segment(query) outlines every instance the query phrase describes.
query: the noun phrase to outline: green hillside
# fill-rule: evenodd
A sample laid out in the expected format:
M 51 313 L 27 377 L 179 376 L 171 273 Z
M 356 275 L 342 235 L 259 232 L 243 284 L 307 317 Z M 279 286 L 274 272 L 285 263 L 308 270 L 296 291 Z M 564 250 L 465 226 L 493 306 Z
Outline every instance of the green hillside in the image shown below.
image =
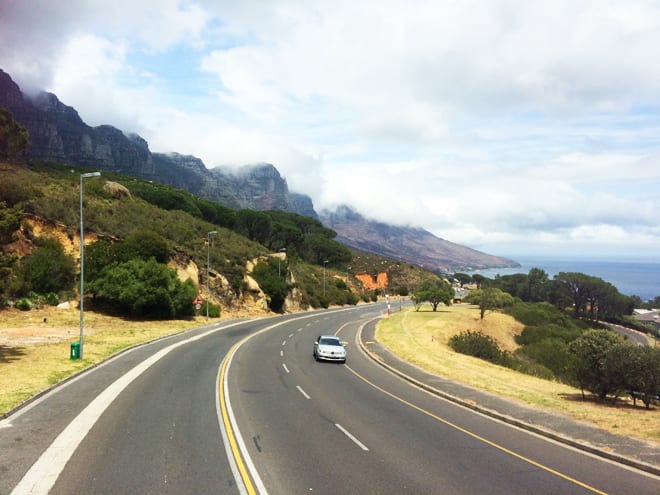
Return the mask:
M 278 211 L 233 210 L 171 187 L 104 171 L 100 177 L 86 177 L 83 183 L 84 228 L 86 237 L 85 278 L 86 295 L 97 308 L 140 315 L 140 309 L 108 304 L 133 295 L 119 294 L 139 273 L 143 284 L 148 274 L 159 290 L 135 286 L 135 298 L 156 299 L 163 286 L 174 282 L 155 282 L 157 277 L 169 277 L 161 269 L 147 266 L 147 262 L 161 250 L 164 258 L 156 261 L 183 269 L 192 261 L 196 266 L 198 275 L 193 284 L 205 290 L 207 257 L 210 270 L 210 300 L 220 308 L 238 304 L 249 290 L 245 277 L 250 262 L 261 258 L 252 275 L 267 295 L 273 311 L 281 311 L 287 296 L 296 295 L 298 308 L 321 307 L 337 304 L 354 304 L 360 300 L 371 300 L 375 295 L 361 286 L 353 274 L 388 272 L 390 291 L 412 292 L 418 281 L 436 276 L 410 265 L 351 251 L 333 239 L 336 234 L 315 219 Z M 60 300 L 77 298 L 80 215 L 80 175 L 91 171 L 56 163 L 35 161 L 28 164 L 0 163 L 0 242 L 2 249 L 0 272 L 3 282 L 2 302 L 41 299 Z M 62 270 L 65 275 L 57 287 L 38 279 L 38 270 Z M 60 235 L 46 234 L 31 227 L 36 222 L 49 225 Z M 176 305 L 176 298 L 190 296 L 190 287 L 179 287 L 170 305 Z M 49 244 L 47 237 L 58 237 L 63 250 Z M 146 311 L 145 315 L 162 317 L 168 313 Z M 72 269 L 66 261 L 56 261 L 61 258 L 75 261 Z M 161 304 L 157 301 L 146 301 L 147 306 Z

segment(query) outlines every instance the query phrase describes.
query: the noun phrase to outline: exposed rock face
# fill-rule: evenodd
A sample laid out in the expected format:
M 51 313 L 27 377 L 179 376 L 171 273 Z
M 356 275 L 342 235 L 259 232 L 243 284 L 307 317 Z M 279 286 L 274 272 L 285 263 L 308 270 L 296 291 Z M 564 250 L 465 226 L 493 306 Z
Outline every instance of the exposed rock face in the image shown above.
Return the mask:
M 173 153 L 152 153 L 144 139 L 134 134 L 125 134 L 120 130 L 108 125 L 92 127 L 84 123 L 75 109 L 64 104 L 53 94 L 43 92 L 32 98 L 25 96 L 8 74 L 0 69 L 0 105 L 7 107 L 17 121 L 28 130 L 31 143 L 27 157 L 62 162 L 77 166 L 111 171 L 170 185 L 235 209 L 244 208 L 259 210 L 274 209 L 316 217 L 310 197 L 298 195 L 292 198 L 285 180 L 272 164 L 258 164 L 245 167 L 236 172 L 219 168 L 209 170 L 198 157 Z M 302 210 L 295 209 L 300 205 Z
M 471 268 L 519 266 L 515 261 L 500 257 L 489 255 L 478 251 L 437 237 L 423 229 L 395 226 L 368 220 L 347 206 L 343 206 L 332 212 L 325 211 L 321 213 L 321 220 L 324 224 L 337 232 L 337 240 L 347 246 L 357 250 L 376 254 L 393 259 L 407 262 L 435 272 L 452 273 L 459 271 L 466 271 Z
M 54 94 L 42 92 L 32 99 L 22 94 L 19 88 L 6 73 L 0 70 L 0 104 L 8 108 L 16 120 L 28 130 L 31 144 L 26 156 L 30 157 L 69 163 L 82 167 L 91 167 L 129 173 L 139 176 L 153 174 L 154 170 L 149 150 L 144 144 L 128 138 L 119 130 L 111 126 L 90 127 L 83 122 L 76 110 L 60 102 Z

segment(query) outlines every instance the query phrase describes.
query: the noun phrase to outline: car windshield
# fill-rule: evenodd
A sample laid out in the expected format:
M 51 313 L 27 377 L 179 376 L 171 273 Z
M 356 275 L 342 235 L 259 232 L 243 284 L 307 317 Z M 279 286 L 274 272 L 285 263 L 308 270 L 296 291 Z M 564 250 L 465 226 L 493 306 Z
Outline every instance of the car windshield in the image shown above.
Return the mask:
M 318 341 L 320 345 L 324 345 L 341 346 L 341 342 L 337 339 L 333 338 L 322 338 Z

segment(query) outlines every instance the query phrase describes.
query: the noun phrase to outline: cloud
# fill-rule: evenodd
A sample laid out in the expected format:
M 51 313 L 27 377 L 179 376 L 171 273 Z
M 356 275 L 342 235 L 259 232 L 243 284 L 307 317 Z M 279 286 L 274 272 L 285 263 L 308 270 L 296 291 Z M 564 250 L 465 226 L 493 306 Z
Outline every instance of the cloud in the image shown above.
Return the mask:
M 107 123 L 145 136 L 154 151 L 176 151 L 201 157 L 208 166 L 271 162 L 280 170 L 293 190 L 310 194 L 319 208 L 348 202 L 363 213 L 391 223 L 418 225 L 452 241 L 496 250 L 500 255 L 528 244 L 538 250 L 582 246 L 620 251 L 626 247 L 649 251 L 660 239 L 655 223 L 660 213 L 657 191 L 660 171 L 660 69 L 655 52 L 660 43 L 660 5 L 642 0 L 532 1 L 495 0 L 491 1 L 316 1 L 142 0 L 45 2 L 5 1 L 0 9 L 0 66 L 24 85 L 52 90 L 91 124 Z

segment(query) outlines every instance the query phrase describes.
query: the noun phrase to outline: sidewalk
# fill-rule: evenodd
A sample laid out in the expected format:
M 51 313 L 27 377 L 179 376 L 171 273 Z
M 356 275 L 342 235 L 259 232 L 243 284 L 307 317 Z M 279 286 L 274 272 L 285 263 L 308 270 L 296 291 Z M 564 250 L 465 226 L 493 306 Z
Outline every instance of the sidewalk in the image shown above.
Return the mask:
M 363 329 L 359 339 L 361 347 L 371 358 L 394 373 L 439 396 L 474 410 L 522 428 L 591 453 L 660 476 L 660 447 L 656 444 L 613 434 L 576 420 L 513 403 L 499 397 L 431 374 L 398 358 L 377 342 L 374 336 L 376 322 L 370 322 Z

